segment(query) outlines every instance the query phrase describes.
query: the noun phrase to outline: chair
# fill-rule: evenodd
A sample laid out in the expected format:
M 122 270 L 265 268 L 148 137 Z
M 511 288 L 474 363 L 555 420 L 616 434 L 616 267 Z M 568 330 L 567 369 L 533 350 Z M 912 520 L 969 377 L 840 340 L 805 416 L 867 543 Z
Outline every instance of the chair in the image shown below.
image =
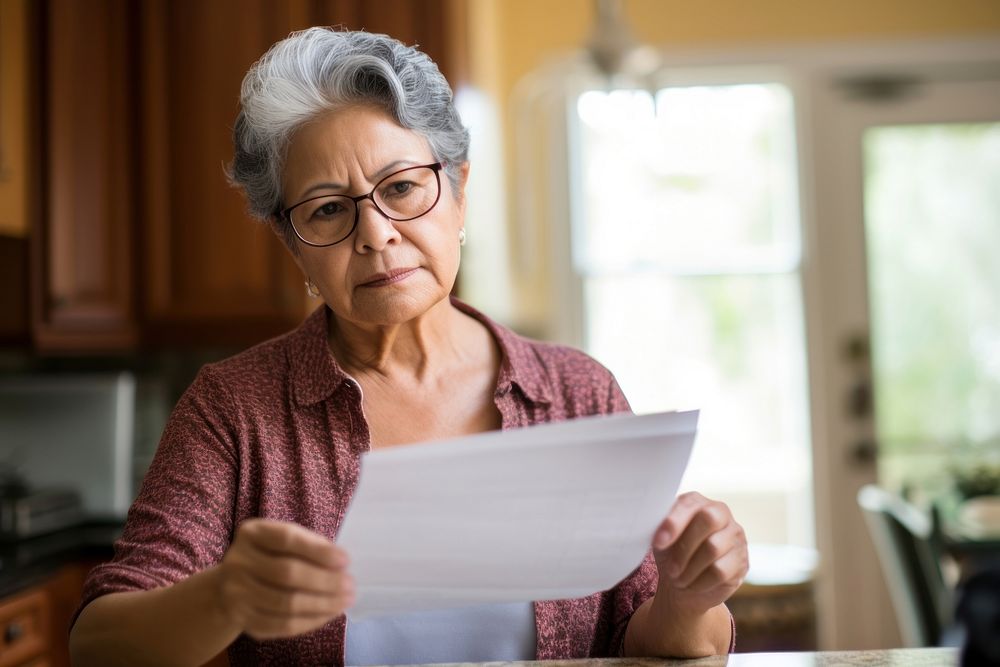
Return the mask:
M 941 545 L 935 524 L 929 517 L 900 498 L 875 485 L 867 485 L 859 490 L 857 500 L 864 514 L 888 586 L 903 642 L 906 647 L 940 646 L 946 628 L 953 625 L 952 607 L 952 593 L 943 578 L 940 563 Z

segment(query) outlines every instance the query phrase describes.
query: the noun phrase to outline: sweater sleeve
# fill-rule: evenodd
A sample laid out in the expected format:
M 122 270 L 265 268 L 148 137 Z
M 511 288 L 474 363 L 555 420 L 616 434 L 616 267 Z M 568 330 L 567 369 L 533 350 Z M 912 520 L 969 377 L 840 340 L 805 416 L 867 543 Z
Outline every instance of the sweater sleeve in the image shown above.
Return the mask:
M 209 368 L 204 368 L 198 375 L 172 412 L 139 493 L 128 513 L 123 534 L 116 543 L 112 560 L 93 569 L 86 579 L 82 598 L 73 618 L 74 622 L 85 606 L 98 597 L 109 593 L 152 589 L 174 583 L 219 562 L 231 542 L 238 468 L 235 406 L 229 394 L 213 377 Z

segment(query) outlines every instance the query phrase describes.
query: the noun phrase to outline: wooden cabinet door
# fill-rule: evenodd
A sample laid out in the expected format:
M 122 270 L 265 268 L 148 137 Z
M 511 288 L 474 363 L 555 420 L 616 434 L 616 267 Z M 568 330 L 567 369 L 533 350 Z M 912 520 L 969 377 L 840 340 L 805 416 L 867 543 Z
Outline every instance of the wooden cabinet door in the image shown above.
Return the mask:
M 388 0 L 376 4 L 360 0 L 143 0 L 49 0 L 38 5 L 40 30 L 43 185 L 33 231 L 33 327 L 36 343 L 41 350 L 119 351 L 140 346 L 245 346 L 294 328 L 317 301 L 307 299 L 302 276 L 283 245 L 266 226 L 249 219 L 242 194 L 227 183 L 224 167 L 232 158 L 231 129 L 237 114 L 241 80 L 252 63 L 287 33 L 319 23 L 386 32 L 422 47 L 449 73 L 455 61 L 449 36 L 455 27 L 449 20 L 455 0 Z
M 39 586 L 22 592 L 0 602 L 0 667 L 16 667 L 36 658 L 43 657 L 48 647 L 51 637 L 49 623 L 49 600 L 44 589 Z
M 142 125 L 139 150 L 142 176 L 140 206 L 136 217 L 146 278 L 142 293 L 145 336 L 152 343 L 250 344 L 293 328 L 303 317 L 306 297 L 303 282 L 285 247 L 267 227 L 248 218 L 242 194 L 228 184 L 223 168 L 232 158 L 231 130 L 237 113 L 241 81 L 248 68 L 275 41 L 286 35 L 292 27 L 286 5 L 268 0 L 213 1 L 189 0 L 158 0 L 141 3 L 140 47 L 142 75 L 140 102 Z
M 132 215 L 134 185 L 131 136 L 135 118 L 132 106 L 128 15 L 125 0 L 54 0 L 39 7 L 41 75 L 43 194 L 33 213 L 33 331 L 37 347 L 49 350 L 95 350 L 118 349 L 134 345 L 138 337 L 135 317 Z

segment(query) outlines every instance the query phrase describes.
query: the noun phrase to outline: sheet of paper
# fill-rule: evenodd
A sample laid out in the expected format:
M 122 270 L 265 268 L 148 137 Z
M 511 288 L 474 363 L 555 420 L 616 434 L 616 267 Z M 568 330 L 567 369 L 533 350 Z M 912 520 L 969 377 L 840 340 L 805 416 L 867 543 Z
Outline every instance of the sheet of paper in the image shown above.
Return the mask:
M 477 604 L 583 597 L 612 587 L 638 566 L 649 547 L 653 532 L 673 504 L 695 437 L 698 412 L 595 417 L 370 452 L 362 457 L 360 482 L 336 539 L 349 554 L 357 588 L 356 605 L 348 612 L 351 618 Z

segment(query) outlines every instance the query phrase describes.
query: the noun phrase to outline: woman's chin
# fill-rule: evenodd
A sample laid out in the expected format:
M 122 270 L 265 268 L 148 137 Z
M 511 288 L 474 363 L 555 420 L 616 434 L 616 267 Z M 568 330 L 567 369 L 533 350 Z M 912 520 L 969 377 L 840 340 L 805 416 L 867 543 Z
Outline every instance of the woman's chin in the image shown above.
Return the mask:
M 384 326 L 402 324 L 420 317 L 444 300 L 448 299 L 448 292 L 440 287 L 436 289 L 422 288 L 414 286 L 404 287 L 397 285 L 388 285 L 375 288 L 355 288 L 350 306 L 350 319 L 358 323 Z

